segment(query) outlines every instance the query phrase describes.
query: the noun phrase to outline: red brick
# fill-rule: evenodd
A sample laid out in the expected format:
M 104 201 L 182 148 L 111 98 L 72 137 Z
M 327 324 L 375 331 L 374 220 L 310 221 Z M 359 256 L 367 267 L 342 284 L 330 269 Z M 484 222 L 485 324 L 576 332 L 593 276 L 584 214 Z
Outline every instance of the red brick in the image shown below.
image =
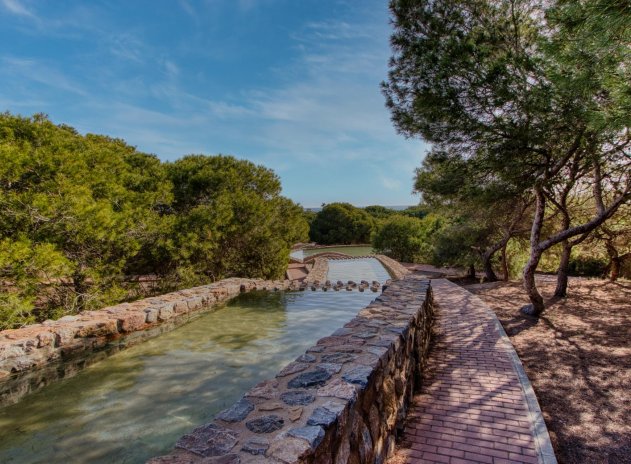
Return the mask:
M 451 292 L 450 287 L 442 282 L 435 292 L 438 309 L 437 325 L 443 337 L 435 343 L 430 358 L 431 374 L 426 377 L 422 392 L 414 397 L 405 433 L 412 450 L 400 450 L 397 455 L 410 457 L 406 462 L 415 463 L 419 462 L 460 464 L 474 462 L 494 464 L 516 462 L 525 464 L 537 462 L 535 446 L 530 426 L 527 407 L 519 381 L 504 343 L 499 341 L 499 332 L 488 310 L 477 305 L 475 301 L 458 304 L 464 295 L 457 289 L 444 298 L 451 298 L 449 306 L 441 304 L 442 292 Z
M 423 459 L 430 460 L 440 463 L 444 463 L 448 464 L 450 461 L 450 457 L 442 455 L 440 455 L 428 452 L 424 452 L 426 453 L 423 453 Z

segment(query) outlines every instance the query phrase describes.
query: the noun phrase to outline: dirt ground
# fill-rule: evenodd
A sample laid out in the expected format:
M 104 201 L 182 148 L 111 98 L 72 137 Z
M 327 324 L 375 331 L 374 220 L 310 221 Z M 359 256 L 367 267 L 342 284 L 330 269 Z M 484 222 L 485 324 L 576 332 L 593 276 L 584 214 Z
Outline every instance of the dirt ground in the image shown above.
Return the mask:
M 495 311 L 517 351 L 537 394 L 559 463 L 631 463 L 631 282 L 612 283 L 604 280 L 577 278 L 570 278 L 568 298 L 557 301 L 551 300 L 555 283 L 554 276 L 541 276 L 537 283 L 549 306 L 537 322 L 518 315 L 518 309 L 528 302 L 519 282 L 503 282 L 465 286 L 469 290 L 478 295 Z

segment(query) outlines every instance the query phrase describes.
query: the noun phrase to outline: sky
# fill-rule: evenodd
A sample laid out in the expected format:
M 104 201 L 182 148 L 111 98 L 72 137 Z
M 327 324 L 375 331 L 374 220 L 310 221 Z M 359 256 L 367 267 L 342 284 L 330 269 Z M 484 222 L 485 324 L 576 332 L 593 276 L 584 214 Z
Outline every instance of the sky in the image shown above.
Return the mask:
M 390 28 L 387 0 L 228 0 L 76 1 L 0 0 L 0 110 L 26 116 L 45 112 L 53 122 L 71 125 L 82 133 L 96 133 L 121 138 L 141 150 L 170 162 L 190 153 L 228 154 L 270 167 L 281 177 L 284 195 L 308 208 L 343 200 L 358 205 L 416 205 L 420 197 L 412 194 L 414 169 L 419 166 L 428 147 L 420 140 L 405 139 L 394 130 L 379 83 L 387 78 Z

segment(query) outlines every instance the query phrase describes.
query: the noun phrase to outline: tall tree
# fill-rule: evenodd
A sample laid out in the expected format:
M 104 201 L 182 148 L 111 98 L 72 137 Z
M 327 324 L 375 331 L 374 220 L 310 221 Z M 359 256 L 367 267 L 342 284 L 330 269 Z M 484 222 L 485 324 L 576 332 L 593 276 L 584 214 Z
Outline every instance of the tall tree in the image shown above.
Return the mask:
M 559 243 L 588 234 L 612 216 L 631 196 L 629 133 L 631 118 L 631 69 L 629 65 L 631 16 L 628 2 L 595 0 L 542 2 L 534 0 L 473 0 L 465 3 L 454 0 L 394 0 L 390 3 L 395 29 L 392 39 L 393 54 L 388 81 L 383 87 L 395 127 L 406 136 L 421 136 L 438 148 L 456 153 L 463 159 L 474 159 L 486 178 L 502 181 L 530 193 L 536 201 L 530 236 L 531 250 L 529 260 L 524 269 L 524 286 L 532 303 L 522 311 L 536 316 L 544 310 L 544 302 L 535 284 L 535 272 L 544 251 Z M 588 219 L 546 236 L 542 234 L 551 196 L 563 181 L 567 167 L 575 160 L 586 168 L 593 187 L 594 210 Z
M 504 250 L 502 254 L 504 261 L 506 257 L 505 249 L 511 238 L 524 233 L 524 225 L 531 202 L 527 195 L 500 179 L 489 178 L 484 169 L 477 165 L 476 159 L 463 159 L 460 155 L 441 150 L 433 149 L 426 157 L 420 169 L 416 169 L 415 190 L 423 195 L 424 201 L 445 216 L 451 219 L 452 226 L 442 228 L 438 235 L 450 235 L 449 244 L 463 256 L 473 253 L 480 259 L 487 282 L 497 280 L 492 263 L 494 257 L 497 252 Z M 507 266 L 503 261 L 504 278 Z M 442 237 L 443 242 L 448 237 Z
M 288 260 L 290 248 L 294 243 L 306 240 L 308 227 L 301 208 L 282 196 L 280 181 L 271 169 L 229 156 L 189 155 L 167 166 L 169 177 L 173 184 L 174 195 L 172 228 L 166 233 L 163 245 L 171 270 L 190 283 L 232 276 L 278 278 L 284 274 Z
M 137 254 L 147 231 L 156 219 L 158 205 L 170 202 L 170 189 L 156 157 L 140 153 L 120 140 L 94 135 L 81 136 L 69 126 L 56 126 L 43 115 L 26 118 L 4 114 L 0 118 L 0 237 L 15 250 L 23 248 L 20 244 L 31 243 L 38 255 L 33 257 L 34 262 L 47 263 L 54 268 L 67 270 L 70 274 L 62 276 L 73 282 L 70 287 L 56 281 L 50 299 L 67 311 L 99 307 L 122 298 L 120 283 L 127 260 Z M 15 259 L 9 280 L 18 281 L 21 253 L 7 253 Z M 51 277 L 60 278 L 59 272 L 53 272 Z M 45 280 L 45 275 L 40 273 L 39 280 Z

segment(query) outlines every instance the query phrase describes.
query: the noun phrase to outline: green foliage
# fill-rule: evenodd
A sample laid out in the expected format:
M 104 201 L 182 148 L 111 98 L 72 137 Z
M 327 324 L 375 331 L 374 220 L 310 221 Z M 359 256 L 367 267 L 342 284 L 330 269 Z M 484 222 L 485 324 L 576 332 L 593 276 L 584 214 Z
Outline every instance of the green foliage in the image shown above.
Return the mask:
M 300 207 L 280 195 L 281 185 L 276 175 L 266 168 L 225 156 L 187 156 L 176 162 L 163 164 L 155 156 L 141 153 L 121 140 L 90 134 L 83 136 L 69 126 L 53 124 L 41 115 L 25 118 L 4 114 L 0 115 L 0 278 L 0 327 L 12 327 L 85 309 L 94 309 L 129 298 L 130 286 L 125 283 L 128 276 L 135 274 L 155 274 L 164 280 L 163 288 L 176 288 L 234 275 L 271 278 L 283 276 L 291 244 L 306 239 L 308 228 Z
M 425 218 L 430 213 L 430 209 L 426 204 L 421 204 L 416 206 L 411 206 L 399 212 L 399 214 L 411 217 L 415 217 L 421 219 Z
M 361 244 L 370 242 L 371 235 L 376 224 L 375 219 L 365 211 L 350 204 L 346 203 L 332 203 L 324 206 L 322 210 L 318 212 L 311 225 L 309 234 L 311 239 L 320 244 Z
M 473 0 L 466 2 L 455 0 L 390 0 L 395 31 L 390 39 L 393 49 L 389 77 L 383 88 L 396 130 L 409 137 L 420 136 L 434 147 L 418 172 L 416 187 L 428 204 L 454 208 L 455 222 L 477 210 L 486 225 L 491 226 L 500 218 L 510 218 L 503 206 L 515 199 L 536 199 L 531 222 L 531 257 L 523 273 L 535 315 L 543 310 L 543 299 L 536 289 L 534 273 L 544 252 L 560 242 L 571 248 L 613 215 L 620 206 L 631 199 L 629 132 L 631 115 L 631 7 L 627 0 L 554 0 L 549 2 Z M 477 225 L 468 222 L 444 237 L 462 240 L 461 251 L 468 246 L 484 247 L 468 239 L 477 235 Z M 588 187 L 594 199 L 589 212 L 568 209 L 568 198 L 582 196 Z M 448 254 L 457 241 L 447 239 L 444 247 L 436 244 L 438 256 Z M 489 265 L 488 256 L 496 247 L 485 245 L 484 262 Z M 549 210 L 563 216 L 562 225 Z M 514 233 L 508 228 L 504 238 Z
M 394 210 L 380 205 L 372 205 L 363 208 L 364 212 L 365 211 L 377 220 L 386 219 L 398 213 Z
M 187 281 L 191 281 L 192 274 L 198 276 L 200 281 L 235 276 L 246 276 L 266 278 L 281 278 L 285 270 L 291 245 L 306 239 L 308 226 L 302 214 L 302 209 L 280 195 L 281 186 L 278 178 L 270 169 L 228 156 L 217 156 L 189 155 L 167 166 L 168 175 L 174 186 L 174 196 L 173 211 L 177 217 L 163 245 L 174 269 L 181 267 L 189 269 Z
M 579 276 L 602 277 L 605 273 L 606 267 L 607 269 L 608 260 L 604 258 L 595 256 L 572 256 L 570 260 L 569 271 L 571 275 Z
M 426 243 L 426 229 L 422 220 L 417 218 L 398 215 L 394 215 L 387 219 L 379 228 L 373 236 L 372 243 L 374 249 L 378 252 L 391 257 L 399 261 L 408 262 L 417 262 L 421 257 Z
M 4 281 L 5 290 L 0 293 L 0 330 L 11 328 L 33 322 L 38 314 L 33 314 L 33 307 L 42 282 L 49 282 L 63 277 L 72 273 L 74 265 L 50 243 L 35 244 L 24 237 L 18 237 L 16 241 L 6 238 L 0 240 L 0 281 Z

